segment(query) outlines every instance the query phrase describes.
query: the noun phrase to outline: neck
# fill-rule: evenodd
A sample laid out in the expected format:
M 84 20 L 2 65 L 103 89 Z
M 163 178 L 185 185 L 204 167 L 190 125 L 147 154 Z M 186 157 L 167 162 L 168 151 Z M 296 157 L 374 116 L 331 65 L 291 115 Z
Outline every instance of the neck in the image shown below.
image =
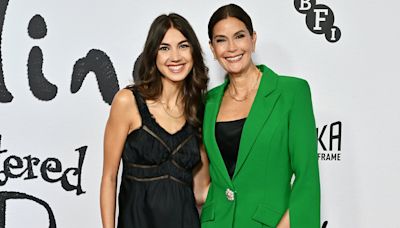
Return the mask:
M 169 80 L 162 78 L 163 89 L 161 94 L 159 98 L 160 101 L 164 103 L 170 107 L 176 106 L 180 103 L 181 97 L 182 99 L 181 89 L 183 85 L 183 82 L 173 82 Z
M 237 94 L 241 94 L 246 93 L 252 89 L 257 81 L 259 76 L 259 71 L 257 67 L 253 64 L 252 64 L 248 69 L 242 72 L 235 74 L 229 74 L 229 80 Z

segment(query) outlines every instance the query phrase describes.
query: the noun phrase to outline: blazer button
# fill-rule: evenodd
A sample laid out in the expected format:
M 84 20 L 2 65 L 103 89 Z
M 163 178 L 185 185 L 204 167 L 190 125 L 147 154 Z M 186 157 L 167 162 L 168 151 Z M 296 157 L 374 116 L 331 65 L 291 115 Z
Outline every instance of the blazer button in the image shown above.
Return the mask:
M 234 191 L 230 190 L 232 189 L 227 188 L 225 192 L 225 194 L 228 200 L 230 201 L 234 201 L 235 199 L 235 195 Z

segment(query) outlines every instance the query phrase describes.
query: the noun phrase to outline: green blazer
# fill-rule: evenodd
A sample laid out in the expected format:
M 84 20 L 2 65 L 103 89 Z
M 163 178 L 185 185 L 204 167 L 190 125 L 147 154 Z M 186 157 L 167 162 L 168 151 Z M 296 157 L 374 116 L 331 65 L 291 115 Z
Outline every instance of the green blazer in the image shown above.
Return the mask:
M 262 78 L 254 101 L 242 131 L 237 162 L 233 178 L 229 176 L 215 138 L 215 124 L 221 102 L 228 80 L 221 85 L 211 90 L 207 95 L 203 129 L 203 138 L 210 162 L 210 168 L 211 184 L 205 204 L 203 205 L 201 217 L 202 228 L 247 228 L 276 227 L 286 210 L 289 209 L 291 228 L 320 228 L 320 189 L 318 165 L 316 128 L 313 114 L 310 90 L 307 82 L 301 79 L 285 76 L 279 76 L 264 65 L 258 66 L 262 73 Z M 291 185 L 292 175 L 295 179 Z

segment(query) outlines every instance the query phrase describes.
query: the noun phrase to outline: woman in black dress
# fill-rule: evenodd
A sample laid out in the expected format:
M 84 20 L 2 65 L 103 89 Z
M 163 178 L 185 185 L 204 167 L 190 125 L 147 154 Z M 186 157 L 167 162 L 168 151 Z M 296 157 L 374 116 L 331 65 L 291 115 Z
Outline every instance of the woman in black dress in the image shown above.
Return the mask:
M 101 188 L 101 209 L 103 228 L 115 227 L 116 195 L 117 176 L 121 158 L 123 166 L 118 202 L 119 208 L 117 228 L 193 228 L 200 227 L 194 194 L 198 202 L 203 201 L 209 181 L 208 168 L 208 162 L 204 150 L 200 150 L 203 98 L 208 83 L 207 70 L 203 60 L 201 47 L 191 26 L 184 18 L 176 14 L 158 16 L 153 22 L 149 31 L 139 65 L 139 72 L 140 80 L 134 85 L 120 91 L 115 95 L 105 130 L 103 174 Z

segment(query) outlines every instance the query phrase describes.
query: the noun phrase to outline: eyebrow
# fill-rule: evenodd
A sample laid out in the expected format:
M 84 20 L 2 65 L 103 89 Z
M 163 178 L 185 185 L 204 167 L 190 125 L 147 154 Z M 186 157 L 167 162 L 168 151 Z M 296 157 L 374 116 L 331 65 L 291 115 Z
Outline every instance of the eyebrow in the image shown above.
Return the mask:
M 187 40 L 183 40 L 179 42 L 178 45 L 181 45 L 183 43 L 187 43 L 185 42 L 189 43 L 189 41 Z M 170 44 L 168 43 L 161 43 L 160 46 L 162 45 L 166 46 L 170 46 Z
M 237 35 L 241 33 L 246 33 L 246 31 L 245 30 L 241 30 L 237 32 L 233 35 Z
M 214 39 L 219 38 L 226 38 L 226 36 L 224 35 L 216 35 L 215 34 Z M 235 31 L 234 36 L 235 36 L 241 33 L 245 33 L 245 30 L 240 30 L 236 32 Z

